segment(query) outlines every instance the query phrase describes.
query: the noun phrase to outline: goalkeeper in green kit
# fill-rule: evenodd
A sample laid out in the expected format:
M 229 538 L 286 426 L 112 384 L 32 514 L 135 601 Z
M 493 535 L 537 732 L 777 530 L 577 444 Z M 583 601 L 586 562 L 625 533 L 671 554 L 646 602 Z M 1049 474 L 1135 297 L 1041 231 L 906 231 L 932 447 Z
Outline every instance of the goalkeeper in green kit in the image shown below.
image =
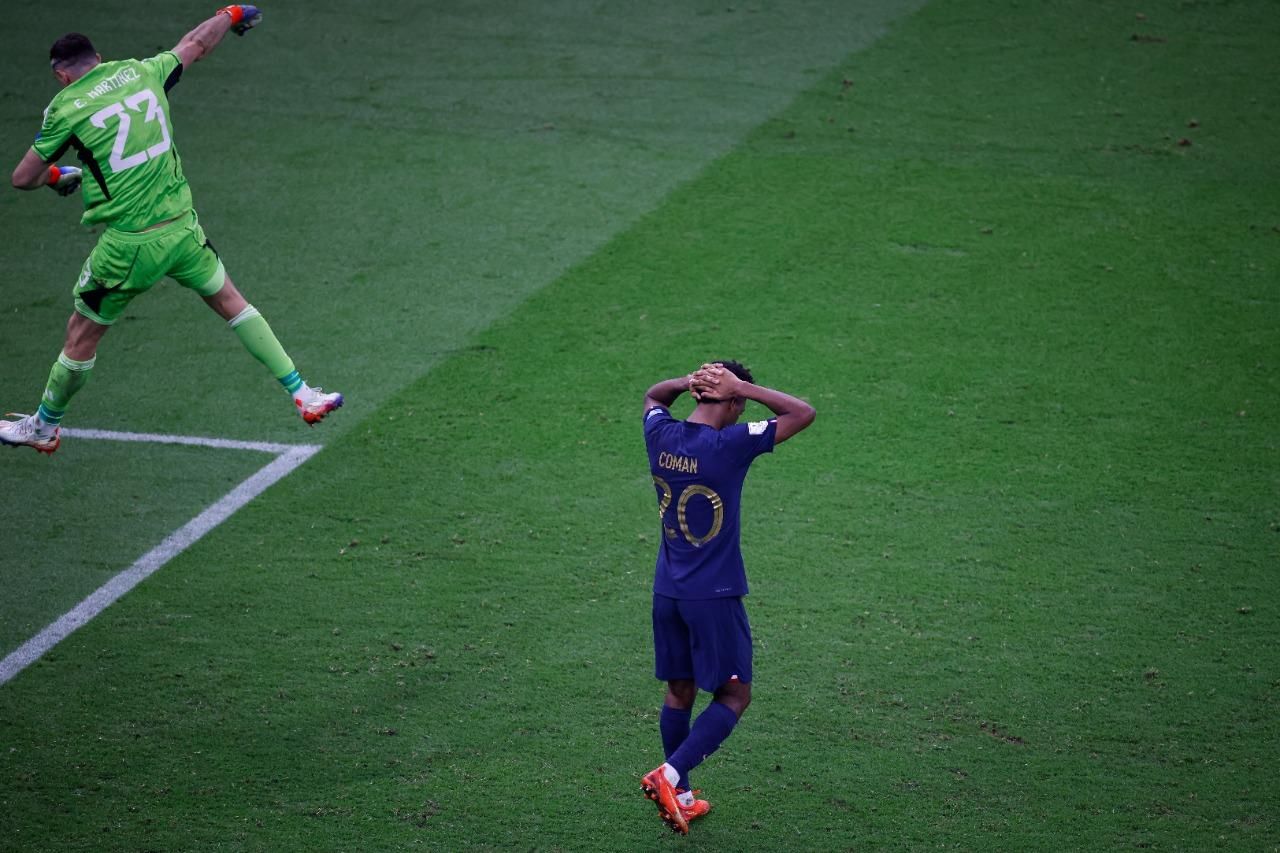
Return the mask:
M 236 288 L 199 224 L 173 139 L 166 95 L 188 66 L 210 54 L 230 29 L 241 35 L 261 21 L 260 10 L 247 4 L 224 7 L 190 32 L 171 50 L 143 60 L 102 61 L 87 37 L 73 32 L 57 40 L 50 50 L 51 70 L 63 88 L 50 102 L 36 141 L 12 173 L 13 187 L 25 191 L 47 186 L 65 196 L 81 188 L 86 208 L 81 223 L 106 228 L 84 265 L 74 289 L 74 309 L 68 322 L 64 347 L 53 367 L 36 413 L 0 422 L 0 443 L 52 454 L 60 444 L 60 424 L 73 395 L 84 386 L 94 365 L 99 341 L 133 298 L 167 276 L 200 295 L 229 325 L 248 351 L 273 373 L 292 397 L 296 410 L 308 424 L 315 424 L 343 403 L 342 395 L 306 385 L 266 321 Z M 84 169 L 56 163 L 74 149 Z

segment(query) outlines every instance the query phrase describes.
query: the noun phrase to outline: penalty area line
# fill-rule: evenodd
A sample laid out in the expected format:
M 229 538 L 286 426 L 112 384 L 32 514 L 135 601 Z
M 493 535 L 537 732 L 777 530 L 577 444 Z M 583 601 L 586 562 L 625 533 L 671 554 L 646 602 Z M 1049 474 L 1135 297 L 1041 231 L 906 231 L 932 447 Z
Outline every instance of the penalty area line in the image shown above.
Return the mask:
M 283 444 L 264 442 L 254 442 L 194 436 L 126 432 L 86 429 L 69 429 L 62 429 L 62 434 L 69 437 L 96 440 L 108 440 L 132 442 L 188 445 L 224 449 L 232 449 L 284 454 L 301 447 L 313 447 L 313 454 L 320 446 Z
M 116 575 L 60 617 L 0 661 L 0 686 L 7 682 L 101 612 L 272 485 L 289 474 L 322 448 L 318 445 L 294 445 L 182 436 L 76 429 L 64 429 L 62 434 L 76 438 L 187 445 L 274 453 L 276 457 L 177 530 L 123 571 Z

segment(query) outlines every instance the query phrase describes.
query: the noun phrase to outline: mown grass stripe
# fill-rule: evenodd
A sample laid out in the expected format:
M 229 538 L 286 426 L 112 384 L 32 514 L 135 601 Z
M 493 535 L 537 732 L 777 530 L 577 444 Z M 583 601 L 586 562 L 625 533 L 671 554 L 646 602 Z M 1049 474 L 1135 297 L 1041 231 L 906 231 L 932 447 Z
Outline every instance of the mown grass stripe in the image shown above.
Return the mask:
M 216 439 L 83 430 L 75 430 L 74 435 L 81 438 L 187 444 L 218 448 L 274 452 L 278 456 L 137 560 L 132 566 L 115 576 L 0 662 L 0 684 L 4 684 L 69 636 L 272 485 L 293 471 L 321 449 L 318 445 L 284 445 Z

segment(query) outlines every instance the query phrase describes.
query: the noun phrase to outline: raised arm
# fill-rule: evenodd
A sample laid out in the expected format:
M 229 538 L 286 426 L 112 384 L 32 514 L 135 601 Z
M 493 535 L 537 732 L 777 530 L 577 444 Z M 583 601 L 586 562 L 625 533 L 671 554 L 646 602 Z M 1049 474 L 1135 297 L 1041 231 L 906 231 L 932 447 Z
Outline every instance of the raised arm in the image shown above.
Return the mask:
M 691 376 L 692 386 L 696 391 L 717 399 L 741 397 L 761 403 L 776 415 L 777 422 L 774 443 L 781 443 L 809 426 L 816 417 L 816 410 L 805 401 L 783 392 L 744 381 L 718 364 L 705 365 Z
M 209 55 L 220 42 L 229 30 L 233 30 L 241 36 L 261 20 L 261 12 L 253 5 L 231 5 L 218 10 L 215 15 L 201 23 L 183 37 L 173 49 L 185 68 Z
M 644 412 L 648 412 L 652 407 L 658 406 L 668 407 L 678 398 L 680 394 L 690 389 L 691 375 L 685 375 L 660 382 L 649 388 L 645 395 L 644 406 Z
M 816 418 L 816 410 L 808 403 L 798 398 L 780 391 L 750 383 L 740 382 L 738 394 L 763 404 L 777 416 L 777 426 L 775 436 L 775 444 L 784 441 L 808 427 Z

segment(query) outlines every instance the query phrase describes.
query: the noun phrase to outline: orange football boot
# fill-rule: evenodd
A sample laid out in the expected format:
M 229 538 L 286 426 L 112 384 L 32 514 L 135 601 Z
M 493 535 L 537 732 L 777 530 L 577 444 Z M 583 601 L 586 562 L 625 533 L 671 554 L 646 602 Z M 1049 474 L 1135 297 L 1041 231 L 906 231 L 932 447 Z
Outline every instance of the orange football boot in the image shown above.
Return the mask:
M 656 803 L 661 818 L 673 831 L 683 835 L 688 835 L 688 822 L 677 798 L 676 789 L 667 779 L 660 766 L 642 777 L 641 787 L 645 796 Z
M 679 804 L 680 809 L 687 823 L 706 815 L 712 807 L 708 800 L 696 799 L 696 795 L 702 792 L 695 789 L 692 793 L 695 797 L 692 804 L 687 806 L 682 803 Z M 684 793 L 684 789 L 677 789 L 677 795 Z

